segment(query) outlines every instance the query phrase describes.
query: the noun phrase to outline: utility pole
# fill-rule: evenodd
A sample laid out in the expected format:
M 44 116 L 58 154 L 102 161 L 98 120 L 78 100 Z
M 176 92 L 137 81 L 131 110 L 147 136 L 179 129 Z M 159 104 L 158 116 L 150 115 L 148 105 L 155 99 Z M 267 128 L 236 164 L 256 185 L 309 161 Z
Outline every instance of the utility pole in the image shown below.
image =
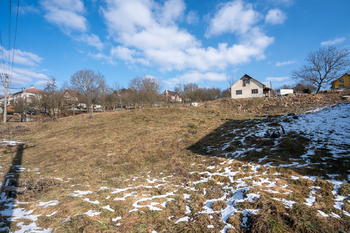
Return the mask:
M 8 87 L 7 84 L 8 74 L 4 74 L 5 76 L 5 90 L 4 105 L 4 124 L 6 124 L 7 120 L 7 91 Z

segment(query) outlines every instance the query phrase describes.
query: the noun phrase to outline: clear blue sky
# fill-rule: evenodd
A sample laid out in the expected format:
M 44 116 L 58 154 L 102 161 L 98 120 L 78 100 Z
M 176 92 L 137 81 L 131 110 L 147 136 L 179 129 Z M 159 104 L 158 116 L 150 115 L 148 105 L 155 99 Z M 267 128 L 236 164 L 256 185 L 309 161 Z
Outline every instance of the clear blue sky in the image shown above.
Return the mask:
M 301 66 L 307 54 L 329 44 L 350 48 L 350 19 L 349 14 L 350 0 L 267 0 L 263 1 L 239 0 L 230 1 L 214 0 L 84 0 L 20 0 L 13 70 L 9 69 L 8 58 L 13 56 L 15 26 L 18 0 L 12 0 L 10 46 L 9 43 L 9 1 L 3 0 L 0 4 L 0 26 L 2 47 L 0 73 L 11 73 L 10 80 L 11 93 L 25 86 L 34 85 L 41 89 L 49 76 L 53 76 L 60 84 L 70 80 L 70 76 L 79 70 L 86 68 L 101 72 L 111 86 L 116 82 L 126 88 L 130 80 L 137 76 L 148 75 L 158 78 L 163 84 L 164 89 L 173 89 L 176 84 L 194 82 L 200 86 L 228 88 L 227 76 L 231 75 L 237 80 L 246 73 L 260 81 L 272 81 L 273 88 L 277 88 L 284 84 L 295 84 L 290 78 L 291 71 Z M 1 85 L 0 94 L 4 92 Z

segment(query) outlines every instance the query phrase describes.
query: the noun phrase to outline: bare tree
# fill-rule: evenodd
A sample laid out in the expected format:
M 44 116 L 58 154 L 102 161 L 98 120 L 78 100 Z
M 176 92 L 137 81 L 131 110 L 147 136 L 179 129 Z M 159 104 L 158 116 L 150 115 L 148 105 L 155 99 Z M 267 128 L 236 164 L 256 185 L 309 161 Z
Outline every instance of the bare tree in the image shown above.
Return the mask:
M 191 103 L 194 101 L 198 100 L 198 85 L 194 83 L 188 83 L 190 84 L 185 84 L 183 88 L 184 92 L 186 98 L 190 100 L 190 104 Z
M 184 91 L 184 85 L 182 83 L 178 83 L 175 87 L 175 92 L 177 92 L 181 97 L 183 103 L 185 102 L 186 98 Z
M 222 90 L 222 97 L 225 98 L 231 98 L 231 90 L 229 89 L 224 89 L 226 90 Z
M 110 105 L 111 99 L 112 89 L 108 86 L 103 84 L 100 90 L 100 94 L 98 99 L 98 103 L 101 105 L 103 110 L 107 110 L 108 106 Z
M 17 97 L 14 102 L 15 112 L 19 114 L 20 116 L 20 120 L 21 122 L 25 121 L 26 112 L 27 102 L 26 104 L 26 99 L 21 97 Z
M 51 118 L 52 114 L 57 120 L 57 114 L 61 112 L 61 107 L 63 99 L 62 94 L 58 89 L 56 79 L 53 77 L 49 77 L 49 79 L 46 83 L 44 91 L 42 95 L 43 95 L 43 103 Z
M 162 86 L 160 81 L 153 77 L 149 77 L 143 76 L 143 86 L 145 94 L 145 98 L 147 102 L 150 106 L 151 108 L 154 104 L 154 103 L 160 99 L 159 93 L 160 93 Z
M 282 85 L 279 89 L 292 89 L 292 86 L 291 85 L 287 85 L 286 84 Z
M 129 89 L 131 89 L 135 95 L 133 96 L 136 98 L 135 102 L 142 104 L 147 103 L 152 107 L 155 102 L 159 99 L 159 93 L 161 90 L 162 86 L 160 81 L 153 77 L 144 76 L 138 77 L 139 76 L 136 77 L 130 81 L 129 85 Z
M 29 104 L 29 108 L 30 106 L 31 110 L 35 111 L 38 115 L 39 120 L 40 120 L 41 110 L 42 112 L 43 102 L 44 102 L 43 99 L 42 95 L 43 93 L 38 94 L 37 92 L 37 94 L 31 97 L 31 102 Z
M 218 98 L 220 98 L 221 94 L 221 93 L 220 89 L 216 90 L 215 88 L 202 88 L 198 87 L 198 85 L 194 83 L 182 84 L 180 83 L 175 87 L 175 91 L 180 94 L 184 102 L 190 101 L 190 105 L 193 101 L 201 101 L 212 100 Z
M 350 53 L 346 48 L 340 49 L 334 46 L 327 46 L 329 47 L 324 47 L 315 52 L 311 52 L 307 55 L 306 60 L 307 64 L 302 66 L 299 70 L 294 70 L 292 73 L 292 78 L 298 80 L 306 82 L 318 87 L 316 93 L 318 93 L 323 86 L 330 83 L 331 81 L 335 79 L 347 69 L 350 64 L 349 55 Z
M 90 108 L 90 116 L 92 119 L 93 115 L 93 105 L 98 97 L 102 89 L 102 88 L 106 86 L 106 82 L 104 76 L 99 72 L 95 73 L 93 70 L 89 70 L 85 69 L 77 72 L 72 75 L 70 81 L 71 86 L 79 93 L 80 99 L 85 103 L 87 108 Z
M 229 82 L 230 88 L 235 82 L 235 80 L 233 76 L 232 75 L 228 75 L 227 78 L 228 84 Z

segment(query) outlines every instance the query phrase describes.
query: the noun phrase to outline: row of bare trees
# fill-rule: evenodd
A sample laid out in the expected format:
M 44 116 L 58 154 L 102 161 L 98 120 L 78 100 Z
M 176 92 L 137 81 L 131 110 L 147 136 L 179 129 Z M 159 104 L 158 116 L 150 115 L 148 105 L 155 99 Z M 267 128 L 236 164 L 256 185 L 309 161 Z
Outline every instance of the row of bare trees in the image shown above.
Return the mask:
M 30 102 L 26 99 L 17 98 L 14 104 L 16 112 L 24 116 L 27 110 L 31 110 L 36 111 L 39 115 L 42 111 L 56 117 L 68 105 L 74 109 L 79 106 L 78 103 L 84 103 L 87 109 L 90 109 L 91 118 L 93 115 L 93 109 L 95 105 L 101 105 L 104 110 L 120 108 L 127 106 L 152 106 L 159 101 L 164 101 L 160 93 L 162 89 L 161 82 L 152 76 L 143 76 L 133 78 L 129 83 L 128 88 L 122 88 L 117 83 L 112 87 L 108 86 L 104 76 L 100 72 L 96 72 L 92 70 L 85 69 L 77 72 L 72 75 L 69 83 L 65 83 L 60 90 L 58 87 L 55 78 L 51 77 L 46 84 L 45 89 L 39 94 L 30 96 Z M 322 87 L 339 77 L 343 72 L 350 72 L 350 70 L 345 71 L 350 65 L 350 51 L 345 48 L 339 49 L 334 46 L 329 46 L 318 49 L 318 51 L 309 53 L 306 58 L 306 64 L 299 69 L 292 72 L 292 78 L 303 84 L 310 91 L 314 91 L 319 92 Z M 183 102 L 204 101 L 208 101 L 230 96 L 230 90 L 221 90 L 218 88 L 208 88 L 200 87 L 193 82 L 188 84 L 178 84 L 174 90 L 181 96 Z M 75 94 L 75 98 L 68 101 L 64 98 L 63 94 L 65 90 L 70 90 Z M 234 82 L 233 77 L 229 76 L 228 80 L 231 87 Z
M 17 112 L 24 116 L 27 110 L 35 111 L 38 115 L 43 112 L 51 116 L 56 118 L 61 115 L 62 110 L 69 108 L 73 110 L 73 116 L 75 108 L 83 108 L 89 110 L 91 118 L 93 117 L 94 107 L 100 104 L 103 110 L 112 110 L 117 108 L 154 106 L 158 102 L 164 102 L 165 98 L 161 95 L 162 87 L 161 82 L 152 76 L 138 76 L 129 81 L 128 88 L 123 88 L 117 83 L 112 86 L 108 85 L 104 77 L 100 72 L 96 72 L 92 70 L 85 69 L 77 72 L 72 75 L 69 82 L 65 83 L 59 89 L 55 77 L 50 77 L 45 86 L 44 90 L 35 95 L 31 95 L 29 99 L 16 98 L 14 105 Z M 207 101 L 230 96 L 230 90 L 222 91 L 218 88 L 203 88 L 193 83 L 188 84 L 180 84 L 174 89 L 181 97 L 184 102 L 203 101 Z M 70 97 L 64 96 L 67 89 Z
M 175 91 L 180 94 L 181 97 L 184 102 L 189 102 L 200 101 L 198 102 L 205 101 L 209 101 L 225 97 L 230 97 L 230 90 L 228 89 L 222 91 L 221 89 L 217 88 L 212 88 L 200 87 L 196 84 L 194 83 L 190 83 L 188 84 L 179 84 L 175 87 Z

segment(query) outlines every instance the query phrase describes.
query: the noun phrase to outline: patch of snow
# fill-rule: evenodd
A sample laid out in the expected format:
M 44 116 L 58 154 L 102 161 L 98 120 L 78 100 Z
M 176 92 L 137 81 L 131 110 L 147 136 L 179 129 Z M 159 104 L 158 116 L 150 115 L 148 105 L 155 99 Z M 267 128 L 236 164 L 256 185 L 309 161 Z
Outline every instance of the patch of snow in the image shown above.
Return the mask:
M 342 218 L 337 214 L 336 214 L 333 212 L 329 215 L 335 218 Z
M 50 217 L 56 214 L 58 211 L 53 212 L 52 214 L 48 215 L 45 216 Z
M 92 217 L 96 215 L 98 215 L 102 212 L 92 211 L 94 210 L 89 210 L 88 212 L 82 213 L 91 217 Z
M 39 202 L 39 204 L 34 207 L 39 207 L 44 206 L 44 208 L 48 207 L 49 206 L 53 206 L 58 204 L 60 202 L 56 200 L 52 200 L 54 201 L 43 202 Z
M 118 201 L 122 200 L 125 201 L 126 199 L 124 198 L 132 196 L 136 196 L 138 195 L 133 195 L 133 194 L 138 192 L 133 191 L 135 192 L 133 192 L 126 194 L 121 198 L 115 198 L 114 201 Z
M 329 215 L 325 213 L 320 210 L 317 211 L 324 217 L 329 217 Z
M 115 210 L 111 208 L 110 209 L 110 205 L 105 206 L 101 207 L 101 208 L 108 210 L 112 212 L 115 212 Z
M 84 195 L 91 194 L 94 192 L 90 191 L 82 191 L 76 190 L 78 191 L 74 191 L 73 193 L 66 195 L 69 196 L 78 197 L 82 197 Z
M 316 197 L 309 195 L 308 199 L 307 197 L 306 199 L 305 197 L 306 203 L 303 204 L 307 205 L 311 207 L 316 200 Z
M 337 195 L 338 193 L 339 187 L 340 189 L 341 184 L 346 183 L 348 182 L 344 181 L 340 181 L 332 180 L 327 180 L 330 181 L 333 185 L 333 192 L 332 190 L 333 195 Z
M 161 202 L 161 207 L 162 205 L 165 209 L 167 203 L 176 199 L 171 198 L 168 198 L 167 201 L 166 201 L 162 203 Z
M 84 198 L 86 199 L 82 199 L 85 201 L 93 204 L 100 204 L 100 202 L 98 200 L 94 201 L 89 200 L 89 198 Z
M 190 207 L 186 205 L 186 210 L 185 214 L 187 214 L 191 213 L 191 211 Z
M 188 222 L 189 218 L 188 216 L 181 218 L 176 221 L 175 224 L 178 224 L 180 222 Z
M 342 210 L 342 207 L 344 203 L 340 202 L 334 202 L 334 208 L 341 210 Z
M 286 208 L 293 208 L 293 206 L 296 202 L 295 201 L 291 201 L 283 198 L 282 199 L 276 198 L 271 198 L 278 201 L 280 201 L 284 204 Z
M 299 163 L 298 162 L 294 162 L 291 164 L 281 164 L 278 166 L 283 167 L 289 167 L 299 165 Z
M 119 217 L 113 218 L 112 217 L 112 221 L 116 222 L 117 221 L 122 219 L 122 217 L 120 215 Z
M 274 191 L 274 190 L 269 189 L 267 190 L 263 190 L 270 193 L 280 193 L 278 191 Z

